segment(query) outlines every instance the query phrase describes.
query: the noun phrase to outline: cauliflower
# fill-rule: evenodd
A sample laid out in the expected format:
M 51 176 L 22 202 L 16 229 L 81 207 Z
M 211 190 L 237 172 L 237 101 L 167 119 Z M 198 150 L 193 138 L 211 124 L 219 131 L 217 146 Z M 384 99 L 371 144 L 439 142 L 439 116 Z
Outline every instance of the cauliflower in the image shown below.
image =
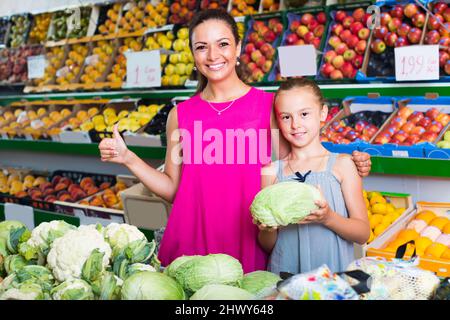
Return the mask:
M 53 300 L 94 300 L 94 295 L 92 289 L 88 283 L 83 280 L 77 279 L 71 279 L 73 280 L 68 280 L 53 288 L 51 292 Z
M 80 278 L 83 266 L 86 261 L 94 250 L 97 249 L 104 254 L 102 264 L 104 269 L 109 263 L 112 251 L 110 246 L 104 239 L 102 234 L 96 228 L 80 227 L 79 229 L 67 232 L 65 235 L 55 240 L 47 257 L 47 262 L 55 277 L 58 281 L 62 282 L 66 280 Z
M 0 296 L 0 300 L 44 300 L 44 294 L 39 284 L 33 283 L 23 283 L 19 284 L 17 288 L 10 288 Z
M 44 222 L 39 225 L 32 231 L 30 239 L 26 242 L 21 244 L 19 248 L 19 253 L 23 256 L 28 260 L 34 259 L 47 255 L 49 249 L 53 241 L 58 238 L 64 235 L 67 231 L 76 229 L 76 227 L 67 223 L 62 220 L 57 220 L 49 222 Z
M 110 223 L 105 229 L 105 238 L 110 244 L 113 249 L 119 249 L 124 247 L 130 243 L 134 241 L 139 240 L 146 239 L 145 235 L 135 226 L 127 224 Z

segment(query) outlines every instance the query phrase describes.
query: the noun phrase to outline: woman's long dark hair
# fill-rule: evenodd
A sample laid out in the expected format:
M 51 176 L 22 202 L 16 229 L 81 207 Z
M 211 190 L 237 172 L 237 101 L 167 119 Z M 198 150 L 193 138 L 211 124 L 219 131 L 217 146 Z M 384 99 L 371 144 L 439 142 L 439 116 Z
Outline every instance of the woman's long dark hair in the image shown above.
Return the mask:
M 204 22 L 212 19 L 222 21 L 229 26 L 232 32 L 236 45 L 239 43 L 240 39 L 237 25 L 233 17 L 226 12 L 225 10 L 221 9 L 209 9 L 207 10 L 203 10 L 199 12 L 195 15 L 190 23 L 189 28 L 189 43 L 192 54 L 194 53 L 193 49 L 192 40 L 192 36 L 194 31 L 197 26 Z M 196 94 L 202 92 L 205 88 L 208 82 L 207 78 L 197 70 L 197 76 L 198 84 Z M 243 81 L 247 80 L 248 72 L 247 66 L 241 63 L 240 66 L 236 65 L 236 70 L 238 77 Z

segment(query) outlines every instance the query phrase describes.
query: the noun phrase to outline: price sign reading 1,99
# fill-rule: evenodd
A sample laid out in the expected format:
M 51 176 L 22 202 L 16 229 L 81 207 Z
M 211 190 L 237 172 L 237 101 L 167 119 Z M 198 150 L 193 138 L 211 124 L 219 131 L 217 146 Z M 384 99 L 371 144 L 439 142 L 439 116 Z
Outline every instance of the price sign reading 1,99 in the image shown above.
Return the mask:
M 396 80 L 401 81 L 428 80 L 439 80 L 439 45 L 418 45 L 416 46 L 408 46 L 395 48 L 395 58 Z
M 153 87 L 161 87 L 161 77 L 160 54 L 158 50 L 153 51 L 133 52 L 127 52 L 125 53 L 127 60 L 127 77 L 125 86 L 126 88 Z

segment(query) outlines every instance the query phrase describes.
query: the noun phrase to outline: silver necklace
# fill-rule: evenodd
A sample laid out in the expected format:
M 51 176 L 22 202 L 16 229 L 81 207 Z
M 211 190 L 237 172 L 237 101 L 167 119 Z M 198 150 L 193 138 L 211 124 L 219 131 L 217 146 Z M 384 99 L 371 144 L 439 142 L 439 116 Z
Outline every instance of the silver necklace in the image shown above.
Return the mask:
M 212 109 L 216 111 L 218 115 L 222 115 L 220 114 L 225 111 L 231 107 L 234 103 L 236 100 L 236 99 L 232 101 L 228 106 L 221 110 L 216 109 L 209 101 L 206 101 Z

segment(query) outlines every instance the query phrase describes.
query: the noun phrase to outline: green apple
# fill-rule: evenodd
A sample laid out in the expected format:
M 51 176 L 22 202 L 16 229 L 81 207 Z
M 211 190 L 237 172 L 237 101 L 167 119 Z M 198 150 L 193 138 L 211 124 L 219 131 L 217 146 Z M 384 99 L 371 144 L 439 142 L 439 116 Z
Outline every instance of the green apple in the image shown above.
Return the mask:
M 450 130 L 448 130 L 444 135 L 444 141 L 449 141 L 450 143 Z

